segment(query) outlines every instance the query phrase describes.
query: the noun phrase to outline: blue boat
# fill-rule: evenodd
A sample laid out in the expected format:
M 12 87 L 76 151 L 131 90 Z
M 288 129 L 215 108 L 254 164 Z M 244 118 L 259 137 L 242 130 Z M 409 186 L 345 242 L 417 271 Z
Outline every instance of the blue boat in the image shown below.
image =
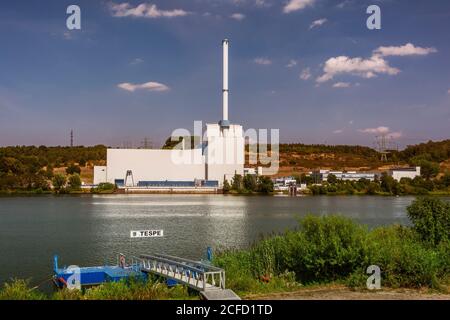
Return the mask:
M 61 268 L 58 267 L 58 256 L 54 255 L 54 268 L 53 283 L 59 288 L 80 288 L 93 286 L 108 282 L 117 282 L 123 280 L 133 279 L 146 280 L 148 275 L 140 270 L 139 264 L 132 262 L 128 265 L 124 255 L 120 254 L 118 258 L 118 265 L 111 265 L 87 267 L 76 267 L 72 266 Z

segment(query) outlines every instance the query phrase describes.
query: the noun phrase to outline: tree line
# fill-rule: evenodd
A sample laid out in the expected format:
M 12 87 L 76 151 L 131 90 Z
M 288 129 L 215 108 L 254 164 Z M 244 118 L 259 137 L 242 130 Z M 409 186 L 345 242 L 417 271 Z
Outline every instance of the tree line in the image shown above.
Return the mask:
M 54 176 L 53 168 L 68 167 L 67 176 L 81 173 L 79 168 L 84 166 L 102 163 L 106 162 L 106 146 L 102 145 L 88 147 L 79 146 L 73 147 L 21 146 L 0 147 L 0 190 L 48 190 Z M 422 176 L 425 182 L 417 181 L 404 184 L 416 188 L 430 190 L 433 182 L 433 191 L 445 185 L 446 178 L 442 178 L 443 183 L 438 178 L 440 171 L 439 163 L 450 159 L 450 140 L 436 142 L 430 141 L 426 143 L 409 146 L 401 151 L 392 150 L 390 154 L 390 165 L 399 162 L 415 166 L 421 166 Z M 369 163 L 377 163 L 379 154 L 373 149 L 368 147 L 339 145 L 335 146 L 296 144 L 280 144 L 280 154 L 296 153 L 305 155 L 325 153 L 343 154 L 355 157 L 360 157 Z M 254 190 L 252 182 L 248 182 L 246 186 L 239 187 L 237 181 L 234 190 Z M 165 148 L 171 148 L 174 142 L 167 141 Z M 195 139 L 191 138 L 191 146 Z M 406 186 L 405 190 L 412 189 Z M 229 189 L 232 190 L 232 184 Z
M 88 164 L 97 163 L 106 159 L 106 147 L 102 145 L 91 147 L 64 147 L 28 146 L 6 147 L 0 148 L 0 190 L 41 190 L 45 191 L 50 189 L 50 184 L 54 177 L 54 168 L 63 167 L 67 167 L 66 173 L 69 176 L 82 173 L 80 167 L 84 167 Z M 75 186 L 77 181 L 73 181 Z

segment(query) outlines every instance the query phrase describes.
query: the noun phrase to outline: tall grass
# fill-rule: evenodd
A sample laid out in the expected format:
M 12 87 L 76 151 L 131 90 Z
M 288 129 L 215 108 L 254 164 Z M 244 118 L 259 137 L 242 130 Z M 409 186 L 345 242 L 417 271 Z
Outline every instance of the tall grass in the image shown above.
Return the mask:
M 300 229 L 265 239 L 255 244 L 246 250 L 221 251 L 215 258 L 214 263 L 227 271 L 227 283 L 230 288 L 242 293 L 259 292 L 264 288 L 276 286 L 272 282 L 276 283 L 278 288 L 289 287 L 289 283 L 303 284 L 322 283 L 341 281 L 353 286 L 365 286 L 367 277 L 366 270 L 369 265 L 377 265 L 381 268 L 383 285 L 393 287 L 428 287 L 439 288 L 449 279 L 450 257 L 450 246 L 448 242 L 442 242 L 437 247 L 421 241 L 417 234 L 410 228 L 398 226 L 382 227 L 371 231 L 347 218 L 337 216 L 319 217 L 309 216 L 300 221 Z M 288 280 L 281 276 L 291 274 Z
M 59 290 L 50 295 L 46 295 L 29 287 L 27 281 L 21 280 L 15 280 L 10 283 L 6 283 L 0 290 L 0 300 L 164 300 L 173 299 L 178 300 L 195 299 L 197 296 L 190 294 L 187 288 L 181 285 L 170 288 L 164 283 L 152 280 L 146 281 L 135 281 L 137 280 L 114 282 L 109 282 L 98 286 L 83 290 L 69 290 L 67 289 Z
M 9 283 L 5 283 L 0 290 L 0 300 L 43 300 L 47 297 L 42 293 L 35 290 L 29 287 L 29 281 L 25 280 L 20 280 L 16 279 Z

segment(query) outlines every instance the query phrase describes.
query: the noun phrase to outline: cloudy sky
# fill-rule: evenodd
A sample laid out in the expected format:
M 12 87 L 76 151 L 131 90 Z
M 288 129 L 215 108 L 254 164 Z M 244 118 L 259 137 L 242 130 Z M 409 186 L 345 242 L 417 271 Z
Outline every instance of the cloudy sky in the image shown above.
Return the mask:
M 74 128 L 76 144 L 118 146 L 131 143 L 137 147 L 146 136 L 158 146 L 176 128 L 192 129 L 194 120 L 217 122 L 221 117 L 221 39 L 230 38 L 230 120 L 247 128 L 279 128 L 282 142 L 373 145 L 376 136 L 386 134 L 401 146 L 429 140 L 450 139 L 450 2 L 446 0 L 277 0 L 202 0 L 100 1 L 31 0 L 27 1 L 0 1 L 0 145 L 68 145 L 70 129 Z M 81 30 L 68 31 L 66 9 L 71 4 L 79 4 L 82 17 Z M 382 30 L 368 30 L 366 8 L 372 4 L 381 6 Z

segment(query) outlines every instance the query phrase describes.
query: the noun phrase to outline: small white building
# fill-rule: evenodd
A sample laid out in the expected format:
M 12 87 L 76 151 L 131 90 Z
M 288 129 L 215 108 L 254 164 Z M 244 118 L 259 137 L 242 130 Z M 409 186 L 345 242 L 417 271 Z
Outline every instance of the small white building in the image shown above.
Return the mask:
M 408 178 L 413 179 L 421 175 L 421 167 L 411 167 L 407 168 L 394 168 L 388 171 L 388 174 L 393 177 L 396 181 L 400 181 L 403 178 Z

